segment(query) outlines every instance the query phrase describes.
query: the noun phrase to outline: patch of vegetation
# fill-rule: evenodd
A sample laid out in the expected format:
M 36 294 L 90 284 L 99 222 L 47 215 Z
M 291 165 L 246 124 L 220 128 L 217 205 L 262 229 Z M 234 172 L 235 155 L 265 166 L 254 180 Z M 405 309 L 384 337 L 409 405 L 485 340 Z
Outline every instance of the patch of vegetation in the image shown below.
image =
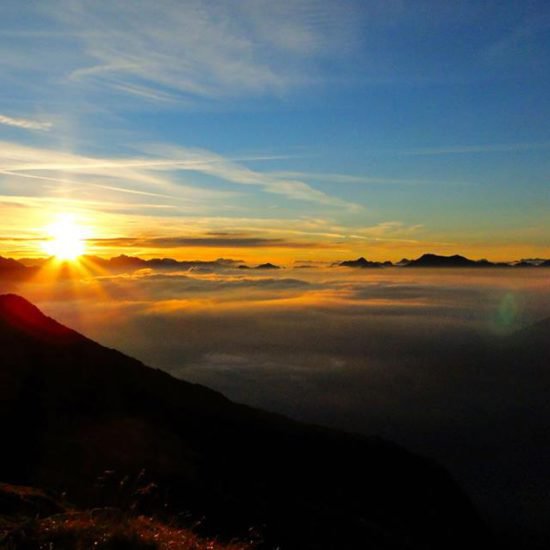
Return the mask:
M 248 550 L 253 547 L 246 543 L 222 543 L 215 540 L 204 539 L 196 535 L 192 531 L 171 526 L 144 516 L 131 517 L 116 510 L 102 509 L 84 512 L 69 512 L 31 521 L 18 529 L 6 538 L 3 545 L 8 550 L 87 550 L 91 549 L 110 550 Z
M 223 543 L 213 539 L 206 539 L 195 534 L 192 530 L 174 525 L 143 515 L 138 515 L 115 508 L 101 508 L 85 511 L 75 510 L 62 505 L 42 491 L 32 488 L 6 484 L 0 484 L 0 548 L 7 550 L 216 550 L 253 550 L 254 544 L 250 542 L 237 542 Z

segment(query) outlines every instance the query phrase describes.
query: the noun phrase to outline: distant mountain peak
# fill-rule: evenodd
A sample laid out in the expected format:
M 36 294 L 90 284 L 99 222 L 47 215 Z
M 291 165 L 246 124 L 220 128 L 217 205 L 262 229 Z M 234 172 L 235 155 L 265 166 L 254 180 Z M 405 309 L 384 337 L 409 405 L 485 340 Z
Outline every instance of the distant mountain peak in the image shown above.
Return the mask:
M 19 262 L 18 261 L 11 258 L 5 258 L 0 256 L 0 267 L 7 270 L 24 270 L 26 267 Z
M 360 257 L 355 260 L 349 260 L 343 261 L 338 264 L 339 266 L 348 267 L 371 268 L 375 268 L 387 266 L 392 266 L 391 262 L 385 262 L 369 261 L 364 257 Z
M 412 261 L 407 258 L 402 258 L 400 261 L 395 264 L 396 266 L 401 267 L 408 265 L 408 264 Z
M 417 259 L 409 262 L 404 267 L 489 267 L 495 265 L 485 260 L 479 261 L 472 260 L 458 254 L 447 256 L 439 255 L 432 253 L 426 253 Z

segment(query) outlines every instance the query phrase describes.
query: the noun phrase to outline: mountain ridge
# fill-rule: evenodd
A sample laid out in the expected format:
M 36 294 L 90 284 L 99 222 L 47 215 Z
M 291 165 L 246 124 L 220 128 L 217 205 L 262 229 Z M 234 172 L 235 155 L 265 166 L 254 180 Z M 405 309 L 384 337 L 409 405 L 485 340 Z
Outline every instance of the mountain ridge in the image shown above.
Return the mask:
M 118 273 L 125 272 L 132 272 L 143 269 L 196 271 L 209 271 L 221 269 L 241 269 L 272 270 L 281 269 L 278 265 L 268 262 L 253 266 L 246 265 L 240 260 L 221 258 L 214 260 L 178 260 L 171 258 L 160 258 L 146 259 L 135 256 L 121 255 L 109 258 L 91 255 L 84 255 L 80 257 L 80 261 L 93 274 L 100 274 L 105 271 Z M 430 253 L 425 253 L 415 259 L 402 259 L 398 262 L 368 260 L 362 256 L 356 259 L 333 262 L 332 266 L 341 267 L 364 268 L 394 267 L 398 268 L 413 267 L 439 268 L 444 267 L 467 268 L 473 267 L 484 268 L 539 268 L 550 267 L 550 259 L 524 259 L 516 261 L 502 262 L 493 262 L 485 259 L 473 260 L 459 254 L 447 256 Z M 0 280 L 22 281 L 31 278 L 41 270 L 55 264 L 56 260 L 52 258 L 17 260 L 0 256 Z

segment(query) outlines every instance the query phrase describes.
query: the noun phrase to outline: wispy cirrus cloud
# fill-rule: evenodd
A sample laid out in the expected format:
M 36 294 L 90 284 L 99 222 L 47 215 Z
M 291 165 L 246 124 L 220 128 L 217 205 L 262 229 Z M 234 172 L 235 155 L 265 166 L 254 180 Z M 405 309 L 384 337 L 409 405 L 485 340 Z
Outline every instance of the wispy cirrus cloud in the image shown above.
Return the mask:
M 213 176 L 232 183 L 248 186 L 259 186 L 266 192 L 285 196 L 292 199 L 314 202 L 327 205 L 338 206 L 358 210 L 359 206 L 328 194 L 315 188 L 301 179 L 289 177 L 283 177 L 278 173 L 262 172 L 249 168 L 244 165 L 210 151 L 166 145 L 153 145 L 147 147 L 148 151 L 158 155 L 162 160 L 169 159 L 179 165 L 181 169 L 194 171 Z
M 190 97 L 213 99 L 246 95 L 271 94 L 279 95 L 295 88 L 322 80 L 316 67 L 324 60 L 338 57 L 353 48 L 357 35 L 356 7 L 350 5 L 348 9 L 339 9 L 337 5 L 319 0 L 300 0 L 290 3 L 275 3 L 262 0 L 254 2 L 243 0 L 229 4 L 219 1 L 184 0 L 179 2 L 164 0 L 154 3 L 136 2 L 113 5 L 103 1 L 91 3 L 76 1 L 62 2 L 63 9 L 55 11 L 55 18 L 79 37 L 85 54 L 81 66 L 72 70 L 70 77 L 74 80 L 89 81 L 153 101 Z
M 45 186 L 48 195 L 55 195 L 61 192 L 68 194 L 77 193 L 81 200 L 93 203 L 97 197 L 106 195 L 102 190 L 114 193 L 124 193 L 129 201 L 129 195 L 146 195 L 161 201 L 171 200 L 171 204 L 194 204 L 226 198 L 232 193 L 187 184 L 181 181 L 177 182 L 167 174 L 154 173 L 150 165 L 156 161 L 145 158 L 108 158 L 94 157 L 52 149 L 35 147 L 9 142 L 0 142 L 0 174 L 5 185 L 18 180 L 29 180 Z M 26 190 L 31 197 L 36 195 L 36 187 L 21 188 L 19 183 L 19 193 Z M 113 205 L 122 203 L 121 199 L 113 201 Z M 97 193 L 91 195 L 91 189 L 99 189 Z M 90 190 L 89 194 L 83 193 L 86 189 Z
M 441 183 L 441 180 L 436 180 L 417 178 L 410 178 L 404 177 L 400 178 L 384 177 L 370 175 L 335 173 L 304 172 L 302 171 L 280 171 L 272 174 L 281 178 L 295 178 L 302 179 L 306 181 L 316 181 L 335 184 L 394 185 L 427 185 Z M 456 181 L 450 182 L 446 180 L 445 184 L 457 184 L 462 183 Z
M 284 178 L 270 173 L 251 169 L 244 164 L 240 157 L 228 158 L 208 150 L 187 148 L 161 144 L 146 146 L 141 154 L 134 157 L 95 157 L 62 151 L 34 147 L 3 141 L 0 145 L 0 174 L 14 178 L 25 178 L 71 186 L 98 187 L 127 193 L 154 196 L 165 199 L 173 197 L 188 203 L 203 200 L 227 199 L 233 193 L 192 184 L 189 177 L 182 179 L 182 173 L 201 173 L 237 185 L 241 190 L 253 186 L 264 192 L 282 196 L 288 199 L 306 201 L 328 206 L 358 209 L 356 205 L 325 193 L 298 179 Z M 252 160 L 273 159 L 273 156 L 241 157 Z
M 523 143 L 491 144 L 439 147 L 414 149 L 401 152 L 405 155 L 420 156 L 464 154 L 514 152 L 518 152 L 550 149 L 550 142 L 542 142 L 538 143 Z
M 408 225 L 399 221 L 385 221 L 372 226 L 364 227 L 357 229 L 351 237 L 355 238 L 385 241 L 398 241 L 414 243 L 419 241 L 410 237 L 416 234 L 423 228 L 423 224 Z
M 0 114 L 0 124 L 24 129 L 46 131 L 50 130 L 53 125 L 51 122 L 19 117 L 13 117 Z

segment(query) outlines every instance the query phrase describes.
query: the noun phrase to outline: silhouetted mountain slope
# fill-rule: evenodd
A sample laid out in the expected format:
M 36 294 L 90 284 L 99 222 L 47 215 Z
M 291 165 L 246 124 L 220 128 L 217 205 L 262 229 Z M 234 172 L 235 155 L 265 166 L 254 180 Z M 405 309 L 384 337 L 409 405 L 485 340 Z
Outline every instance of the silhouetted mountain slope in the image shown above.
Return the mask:
M 149 477 L 160 485 L 173 511 L 186 510 L 198 517 L 205 515 L 204 529 L 213 533 L 241 536 L 252 526 L 263 528 L 267 548 L 348 548 L 459 549 L 486 542 L 487 533 L 464 495 L 442 467 L 377 438 L 367 438 L 302 424 L 277 415 L 233 403 L 215 391 L 174 378 L 111 349 L 107 349 L 47 317 L 27 301 L 15 295 L 0 296 L 0 407 L 5 447 L 0 459 L 2 477 L 7 481 L 65 489 L 74 500 L 93 505 L 97 496 L 93 485 L 99 474 L 107 469 L 132 476 L 145 467 Z
M 474 261 L 459 255 L 448 256 L 444 256 L 433 254 L 424 254 L 418 259 L 409 261 L 404 267 L 491 267 L 496 265 L 486 260 Z
M 95 267 L 103 270 L 119 272 L 132 271 L 148 268 L 162 270 L 187 270 L 195 268 L 214 268 L 235 267 L 239 262 L 235 260 L 221 258 L 212 261 L 190 260 L 177 260 L 170 258 L 154 258 L 148 260 L 133 256 L 121 255 L 109 259 L 105 259 L 97 256 L 87 255 L 81 258 L 91 268 Z
M 6 258 L 0 257 L 0 269 L 3 271 L 14 271 L 21 270 L 25 269 L 25 267 L 17 261 L 10 258 Z
M 265 270 L 268 269 L 266 270 L 280 269 L 280 267 L 271 263 L 267 262 L 269 263 L 264 263 L 257 266 L 253 269 Z
M 91 274 L 99 274 L 106 271 L 115 273 L 132 272 L 142 269 L 167 270 L 203 270 L 208 271 L 228 269 L 255 269 L 259 270 L 280 269 L 280 266 L 268 262 L 255 266 L 249 266 L 238 260 L 220 258 L 212 261 L 202 260 L 178 260 L 171 258 L 161 258 L 145 259 L 134 256 L 121 255 L 110 258 L 104 258 L 93 255 L 85 255 L 80 258 L 81 262 Z M 461 255 L 445 256 L 433 254 L 425 254 L 415 260 L 403 259 L 396 263 L 389 261 L 371 261 L 361 257 L 356 259 L 333 263 L 332 266 L 356 267 L 361 268 L 398 267 L 550 267 L 550 260 L 534 259 L 521 260 L 516 262 L 493 262 L 486 260 L 471 260 Z M 53 266 L 59 272 L 59 261 L 54 258 L 26 258 L 21 260 L 7 259 L 0 256 L 0 280 L 22 280 L 36 274 L 39 268 L 46 268 Z M 300 268 L 313 266 L 295 265 Z
M 365 257 L 361 257 L 356 260 L 348 260 L 340 262 L 338 265 L 345 267 L 373 268 L 377 268 L 390 266 L 393 264 L 390 262 L 379 262 L 369 261 L 364 258 Z
M 0 256 L 0 280 L 7 281 L 20 281 L 31 277 L 36 272 L 35 268 L 27 267 L 14 259 L 6 258 Z
M 276 270 L 280 269 L 280 267 L 271 263 L 264 263 L 258 265 L 254 267 L 251 267 L 245 264 L 238 265 L 238 269 L 245 270 L 249 269 L 264 270 Z

